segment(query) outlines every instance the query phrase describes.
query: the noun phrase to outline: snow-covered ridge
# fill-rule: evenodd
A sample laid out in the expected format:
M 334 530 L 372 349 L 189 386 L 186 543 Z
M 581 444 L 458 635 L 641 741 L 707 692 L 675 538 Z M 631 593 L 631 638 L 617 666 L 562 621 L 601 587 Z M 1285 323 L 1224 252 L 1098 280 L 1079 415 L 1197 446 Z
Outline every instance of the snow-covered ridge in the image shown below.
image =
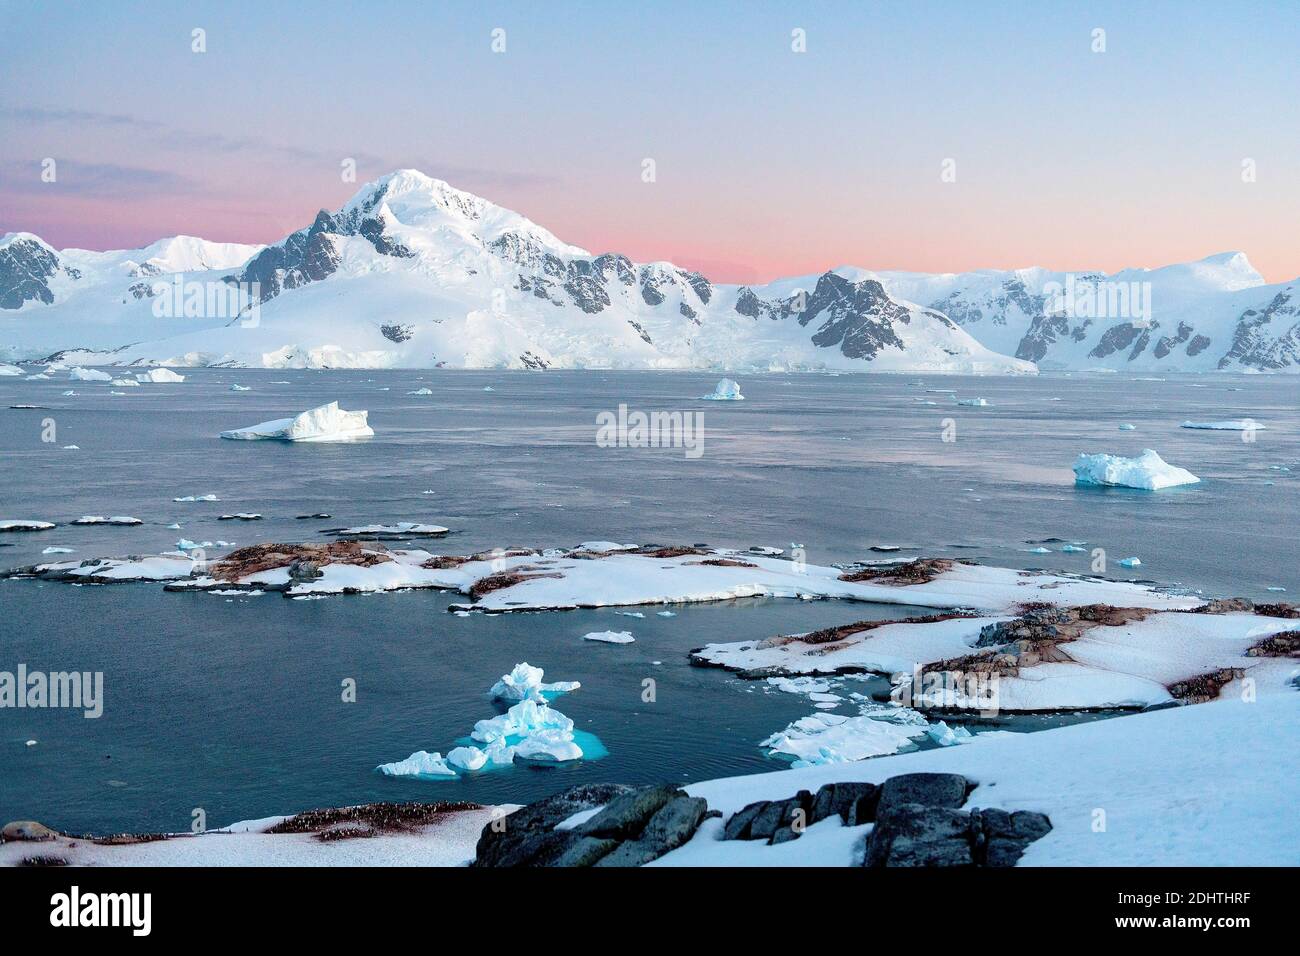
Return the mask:
M 615 252 L 596 255 L 564 242 L 526 217 L 415 170 L 403 169 L 366 184 L 337 211 L 321 210 L 310 224 L 268 247 L 221 244 L 179 235 L 130 252 L 55 251 L 33 234 L 10 233 L 0 243 L 0 360 L 39 358 L 65 351 L 80 364 L 228 365 L 258 367 L 681 368 L 756 370 L 854 370 L 1021 373 L 1050 368 L 1295 370 L 1300 367 L 1300 318 L 1295 283 L 1267 285 L 1241 252 L 1159 269 L 1069 273 L 1032 269 L 939 275 L 871 271 L 849 267 L 753 287 L 714 284 L 703 275 L 665 262 L 639 264 Z M 255 321 L 240 321 L 209 306 L 157 309 L 158 285 L 181 277 L 202 292 L 238 287 L 262 306 Z

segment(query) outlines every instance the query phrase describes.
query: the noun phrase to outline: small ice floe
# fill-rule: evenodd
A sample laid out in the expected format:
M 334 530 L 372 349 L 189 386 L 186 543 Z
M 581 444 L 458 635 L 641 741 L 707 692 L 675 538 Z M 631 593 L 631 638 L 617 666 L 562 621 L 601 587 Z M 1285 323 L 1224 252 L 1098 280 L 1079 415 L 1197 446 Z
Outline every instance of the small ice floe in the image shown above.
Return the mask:
M 114 378 L 111 382 L 112 385 L 116 387 L 140 387 L 141 383 L 133 378 Z
M 38 373 L 24 377 L 26 381 L 34 381 L 49 380 L 51 376 L 44 373 Z
M 328 519 L 332 517 L 332 514 L 320 512 L 321 513 L 302 514 L 295 516 L 296 520 L 305 520 Z
M 766 556 L 779 556 L 784 554 L 784 549 L 765 546 L 752 546 L 748 549 L 750 553 Z
M 0 377 L 19 376 L 24 375 L 24 371 L 17 366 L 4 363 L 0 363 Z
M 73 444 L 62 446 L 62 450 L 80 450 L 79 445 Z
M 142 525 L 143 521 L 137 517 L 127 516 L 113 516 L 83 515 L 70 523 L 74 525 L 98 525 L 131 526 Z
M 584 640 L 616 644 L 628 644 L 634 642 L 635 639 L 631 633 L 627 631 L 604 631 L 600 632 L 590 632 L 584 635 Z
M 74 390 L 66 390 L 60 394 L 64 397 L 72 397 L 77 396 L 78 393 Z
M 182 538 L 175 543 L 175 547 L 177 551 L 188 553 L 192 551 L 203 550 L 218 546 L 218 543 L 211 541 L 196 542 L 186 538 Z
M 1126 568 L 1134 568 L 1142 565 L 1140 558 L 1134 556 L 1122 559 L 1118 561 L 1119 565 Z
M 713 394 L 702 396 L 702 400 L 723 401 L 738 401 L 744 399 L 739 384 L 735 381 L 724 377 L 716 386 Z
M 274 420 L 243 428 L 220 432 L 220 438 L 238 440 L 274 440 L 305 443 L 347 441 L 375 436 L 368 423 L 368 411 L 347 411 L 340 408 L 337 402 L 332 402 L 287 418 Z
M 220 499 L 214 494 L 203 494 L 205 495 L 194 496 L 192 495 L 173 498 L 173 502 L 215 502 Z
M 46 555 L 57 554 L 66 554 L 75 553 L 75 549 L 64 547 L 53 546 L 43 549 L 41 553 Z
M 549 683 L 543 682 L 544 669 L 530 665 L 526 662 L 521 662 L 494 684 L 490 691 L 492 698 L 510 701 L 534 700 L 543 701 L 579 689 L 582 685 L 576 681 L 565 681 Z
M 1077 485 L 1124 487 L 1146 490 L 1156 490 L 1181 485 L 1198 483 L 1201 479 L 1186 470 L 1166 463 L 1154 450 L 1146 449 L 1136 458 L 1127 458 L 1106 454 L 1080 454 L 1073 467 Z
M 496 390 L 491 386 L 484 386 L 482 391 L 487 392 L 492 392 Z
M 1242 419 L 1206 422 L 1199 422 L 1185 421 L 1179 426 L 1185 429 L 1207 430 L 1252 431 L 1266 429 L 1266 425 L 1249 418 Z
M 167 525 L 167 530 L 179 530 L 183 527 L 178 523 L 174 523 Z
M 943 721 L 939 721 L 927 727 L 926 734 L 930 739 L 941 746 L 951 746 L 968 742 L 974 739 L 973 735 L 965 728 L 960 726 L 950 727 Z
M 73 367 L 69 373 L 69 378 L 74 381 L 91 382 L 112 382 L 112 376 L 106 373 L 96 369 L 88 369 L 80 367 Z
M 915 748 L 914 740 L 927 734 L 927 727 L 923 717 L 914 723 L 880 719 L 871 715 L 875 709 L 868 706 L 863 713 L 853 717 L 821 711 L 796 720 L 784 730 L 770 736 L 759 744 L 772 754 L 794 758 L 793 767 L 801 767 L 855 761 Z
M 236 392 L 246 392 L 251 390 L 251 388 L 237 384 L 231 384 L 229 391 Z
M 0 521 L 0 533 L 7 532 L 33 532 L 49 530 L 55 527 L 55 523 L 36 520 L 7 519 Z
M 1136 426 L 1128 423 L 1123 423 L 1118 426 L 1118 430 L 1127 431 L 1132 431 L 1136 429 Z
M 1085 551 L 1085 548 L 1075 543 L 1070 543 L 1063 546 L 1060 550 L 1066 553 L 1080 553 Z
M 330 535 L 348 537 L 371 537 L 376 539 L 410 537 L 435 537 L 447 534 L 450 529 L 439 525 L 413 522 L 399 522 L 391 524 L 371 524 L 339 529 L 329 529 L 323 532 Z
M 224 514 L 219 516 L 217 520 L 226 521 L 236 520 L 243 521 L 249 521 L 262 520 L 263 516 L 259 513 L 234 513 L 232 514 Z
M 1270 586 L 1266 589 L 1271 592 L 1285 592 L 1287 588 L 1280 586 Z
M 657 612 L 657 616 L 664 618 L 671 618 L 676 616 L 675 612 L 666 610 Z
M 383 774 L 391 776 L 457 777 L 456 771 L 450 767 L 439 752 L 431 753 L 424 751 L 417 751 L 404 760 L 382 765 L 377 768 Z
M 986 407 L 991 404 L 986 399 L 979 397 L 980 398 L 966 399 L 960 399 L 956 401 L 959 406 L 976 407 Z
M 1051 550 L 1043 546 L 1039 546 L 1031 549 L 1026 549 L 1028 553 L 1039 554 L 1046 554 L 1051 553 Z
M 184 377 L 167 368 L 157 367 L 143 373 L 137 373 L 135 377 L 138 382 L 145 383 L 180 383 L 184 381 Z
M 407 392 L 408 395 L 414 395 L 425 396 L 433 394 L 432 390 L 426 387 L 422 387 L 422 388 L 412 391 Z
M 641 612 L 625 611 L 615 612 L 620 616 L 625 616 L 638 619 L 645 619 L 645 614 Z
M 25 746 L 29 747 L 33 747 L 37 745 L 38 741 L 34 739 L 29 739 L 25 741 Z

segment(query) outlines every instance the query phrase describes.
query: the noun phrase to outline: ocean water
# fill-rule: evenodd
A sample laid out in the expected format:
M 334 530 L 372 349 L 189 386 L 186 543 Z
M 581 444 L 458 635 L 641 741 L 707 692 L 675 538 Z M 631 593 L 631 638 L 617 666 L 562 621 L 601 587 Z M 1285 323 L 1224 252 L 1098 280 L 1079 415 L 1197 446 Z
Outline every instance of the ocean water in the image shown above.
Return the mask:
M 1045 375 L 1035 378 L 772 374 L 743 377 L 744 403 L 700 402 L 718 375 L 639 372 L 288 371 L 193 369 L 184 383 L 115 390 L 105 384 L 0 379 L 0 517 L 59 521 L 52 532 L 0 535 L 0 567 L 34 564 L 47 546 L 76 548 L 75 558 L 166 551 L 180 538 L 238 543 L 312 539 L 325 527 L 408 520 L 446 524 L 454 533 L 424 546 L 448 554 L 508 545 L 567 546 L 591 539 L 746 547 L 802 545 L 814 564 L 877 558 L 880 545 L 1010 566 L 1088 572 L 1094 547 L 1106 550 L 1108 575 L 1258 599 L 1294 599 L 1300 585 L 1294 529 L 1300 473 L 1300 380 L 1278 376 L 1190 376 L 1151 381 L 1110 374 Z M 0 669 L 104 671 L 107 709 L 98 721 L 63 711 L 0 710 L 0 818 L 33 817 L 74 832 L 188 828 L 193 808 L 203 807 L 210 825 L 319 806 L 382 799 L 456 798 L 523 802 L 580 781 L 696 779 L 777 768 L 756 743 L 812 709 L 806 699 L 687 664 L 687 651 L 710 641 L 748 639 L 899 613 L 857 604 L 761 600 L 677 609 L 678 617 L 631 619 L 608 610 L 460 618 L 446 612 L 452 597 L 424 592 L 310 601 L 165 593 L 153 586 L 76 587 L 29 581 L 0 581 Z M 509 770 L 451 784 L 381 778 L 373 768 L 421 749 L 445 751 L 494 709 L 486 689 L 521 659 L 585 686 L 556 705 L 610 749 L 609 757 L 570 768 Z M 337 446 L 219 441 L 217 432 L 291 414 L 331 400 L 369 411 L 376 438 Z M 1203 478 L 1199 485 L 1155 493 L 1075 488 L 1070 467 L 1079 451 L 1134 454 L 1147 447 Z M 680 448 L 598 448 L 597 414 L 628 409 L 703 413 L 703 454 L 693 459 Z M 1244 417 L 1266 424 L 1248 443 L 1237 433 L 1181 430 L 1180 422 Z M 139 516 L 146 524 L 130 528 L 66 526 L 81 514 Z M 633 630 L 637 643 L 612 647 L 580 640 L 588 630 Z M 340 681 L 357 680 L 357 703 L 341 702 Z M 231 512 L 261 512 L 261 522 L 218 521 Z M 218 503 L 177 503 L 175 497 L 212 493 Z M 1087 553 L 1061 553 L 1062 541 L 1086 541 Z M 987 398 L 987 408 L 958 407 L 954 398 Z M 644 679 L 656 680 L 656 702 L 642 701 Z M 1115 562 L 1133 555 L 1143 564 L 1129 571 Z

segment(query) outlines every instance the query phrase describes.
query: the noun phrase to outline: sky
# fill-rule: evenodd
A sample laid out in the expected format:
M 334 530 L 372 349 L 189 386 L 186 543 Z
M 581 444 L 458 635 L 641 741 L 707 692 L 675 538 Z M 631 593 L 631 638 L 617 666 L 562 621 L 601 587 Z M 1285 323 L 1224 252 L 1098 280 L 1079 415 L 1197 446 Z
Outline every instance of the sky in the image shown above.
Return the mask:
M 1300 277 L 1300 20 L 1294 0 L 1283 2 L 815 2 L 475 3 L 401 2 L 40 3 L 0 0 L 0 232 L 33 231 L 56 247 L 134 248 L 178 232 L 231 242 L 275 242 L 393 168 L 412 167 L 520 212 L 574 245 L 699 269 L 718 282 L 756 282 L 843 266 L 937 272 L 1038 265 L 1064 271 L 1156 266 L 1241 250 L 1270 282 Z M 355 159 L 358 179 L 346 183 L 341 164 Z M 41 179 L 46 159 L 55 160 L 55 182 Z M 193 50 L 195 29 L 204 31 L 205 51 Z

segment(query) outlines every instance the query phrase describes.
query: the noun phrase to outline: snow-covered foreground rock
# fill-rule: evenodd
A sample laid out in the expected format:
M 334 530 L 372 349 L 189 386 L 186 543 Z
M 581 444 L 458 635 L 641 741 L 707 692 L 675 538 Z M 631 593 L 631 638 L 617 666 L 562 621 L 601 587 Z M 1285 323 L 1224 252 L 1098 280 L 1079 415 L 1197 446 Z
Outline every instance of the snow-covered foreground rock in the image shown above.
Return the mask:
M 1128 458 L 1106 454 L 1080 454 L 1073 467 L 1077 484 L 1087 486 L 1124 487 L 1145 490 L 1155 490 L 1189 484 L 1199 483 L 1200 479 L 1185 469 L 1168 464 L 1153 449 L 1146 449 L 1138 457 Z
M 331 402 L 289 418 L 274 420 L 247 427 L 221 432 L 221 438 L 241 440 L 276 440 L 292 442 L 327 442 L 346 441 L 374 436 L 374 431 L 367 423 L 367 411 L 346 411 L 341 409 L 337 402 Z
M 1042 813 L 1051 820 L 1051 830 L 1028 845 L 1018 866 L 1300 866 L 1300 818 L 1292 811 L 1300 792 L 1300 752 L 1293 743 L 1300 730 L 1300 692 L 1293 690 L 1247 702 L 1237 698 L 1104 720 L 1032 733 L 985 734 L 962 746 L 914 752 L 870 760 L 702 782 L 685 787 L 687 794 L 705 799 L 722 817 L 704 821 L 690 842 L 655 861 L 656 866 L 860 866 L 872 825 L 844 826 L 838 818 L 811 825 L 797 841 L 772 846 L 751 841 L 718 839 L 732 814 L 757 800 L 784 800 L 799 790 L 816 791 L 827 783 L 855 781 L 878 783 L 899 774 L 922 772 L 956 773 L 978 784 L 963 806 Z

